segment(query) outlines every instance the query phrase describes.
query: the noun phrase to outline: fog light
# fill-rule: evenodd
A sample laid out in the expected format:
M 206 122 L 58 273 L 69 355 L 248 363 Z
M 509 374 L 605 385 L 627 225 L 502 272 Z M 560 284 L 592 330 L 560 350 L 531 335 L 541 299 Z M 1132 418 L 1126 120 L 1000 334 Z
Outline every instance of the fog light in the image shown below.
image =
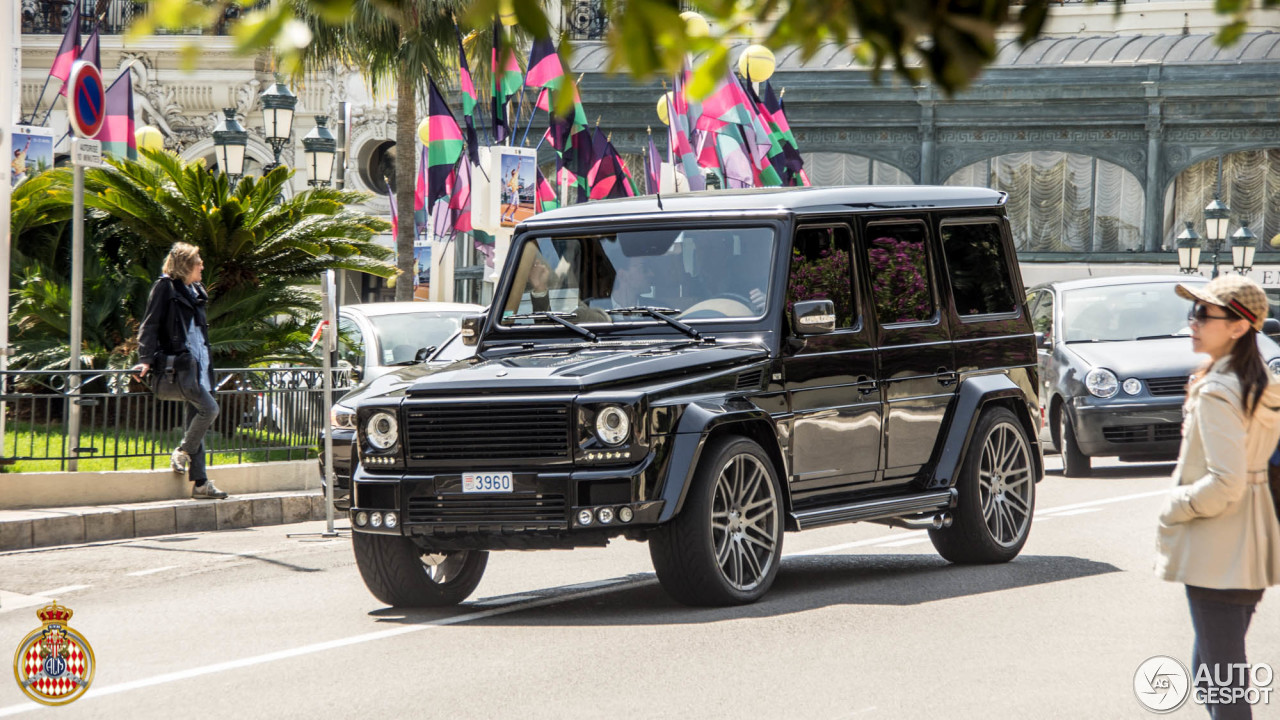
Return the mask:
M 583 526 L 588 526 L 592 524 L 594 518 L 590 510 L 584 509 L 579 512 L 578 519 L 579 524 Z
M 597 515 L 598 519 L 601 524 L 608 524 L 612 522 L 614 518 L 614 509 L 606 507 L 598 510 Z
M 393 529 L 397 526 L 398 520 L 396 513 L 392 512 L 388 512 L 385 516 L 385 527 L 389 529 Z
M 618 517 L 621 522 L 626 523 L 630 522 L 634 516 L 633 510 L 629 507 L 621 507 L 618 512 Z
M 378 512 L 373 512 L 370 517 L 370 524 L 372 528 L 377 528 L 382 526 L 383 519 L 382 514 Z
M 364 511 L 360 511 L 356 513 L 354 520 L 357 526 L 364 527 L 368 522 L 368 513 Z
M 1135 378 L 1128 378 L 1122 383 L 1122 388 L 1126 394 L 1135 395 L 1139 393 L 1141 389 L 1141 382 Z

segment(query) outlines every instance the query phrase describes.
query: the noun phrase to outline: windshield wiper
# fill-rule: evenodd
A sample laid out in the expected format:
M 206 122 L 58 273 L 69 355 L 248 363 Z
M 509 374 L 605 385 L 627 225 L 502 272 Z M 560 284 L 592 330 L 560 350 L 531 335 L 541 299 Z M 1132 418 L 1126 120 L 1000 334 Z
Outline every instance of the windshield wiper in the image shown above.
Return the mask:
M 643 314 L 666 323 L 697 341 L 702 339 L 701 333 L 694 328 L 668 315 L 668 313 L 675 313 L 680 311 L 670 308 L 651 306 L 633 306 L 621 308 L 607 309 L 606 312 L 610 314 Z
M 1189 337 L 1189 333 L 1185 334 L 1174 333 L 1172 334 L 1164 334 L 1145 336 L 1140 336 L 1134 339 L 1141 341 L 1142 340 L 1156 339 L 1173 338 L 1182 338 Z
M 519 315 L 509 315 L 502 319 L 506 320 L 537 319 L 547 319 L 552 321 L 572 330 L 592 342 L 598 342 L 598 336 L 593 332 L 581 326 L 566 320 L 565 317 L 573 315 L 575 313 L 567 312 L 545 311 Z

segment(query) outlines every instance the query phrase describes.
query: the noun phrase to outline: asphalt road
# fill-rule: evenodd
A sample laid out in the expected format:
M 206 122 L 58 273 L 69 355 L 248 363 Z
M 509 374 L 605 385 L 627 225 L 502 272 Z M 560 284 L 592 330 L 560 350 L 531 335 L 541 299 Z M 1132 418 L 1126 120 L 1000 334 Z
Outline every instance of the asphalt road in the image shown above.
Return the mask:
M 492 554 L 485 578 L 468 604 L 444 611 L 402 612 L 383 607 L 363 587 L 347 541 L 288 535 L 322 530 L 323 522 L 0 554 L 0 648 L 7 652 L 40 623 L 33 611 L 53 596 L 75 612 L 70 625 L 90 639 L 99 665 L 89 695 L 55 710 L 30 703 L 12 681 L 0 680 L 0 715 L 88 718 L 240 717 L 247 718 L 560 718 L 573 717 L 714 718 L 1149 718 L 1132 691 L 1135 669 L 1149 657 L 1163 653 L 1189 664 L 1192 636 L 1182 588 L 1152 575 L 1155 519 L 1172 465 L 1109 465 L 1090 479 L 1063 479 L 1050 457 L 1051 473 L 1040 485 L 1031 538 L 1019 558 L 1003 566 L 951 567 L 935 554 L 924 533 L 863 524 L 786 535 L 782 569 L 773 590 L 756 605 L 729 609 L 690 609 L 672 602 L 655 582 L 645 545 L 618 540 L 607 549 Z M 1272 592 L 1259 607 L 1249 638 L 1251 660 L 1280 664 L 1280 594 Z M 1190 703 L 1171 717 L 1208 717 Z M 1259 707 L 1254 717 L 1280 717 L 1280 707 Z

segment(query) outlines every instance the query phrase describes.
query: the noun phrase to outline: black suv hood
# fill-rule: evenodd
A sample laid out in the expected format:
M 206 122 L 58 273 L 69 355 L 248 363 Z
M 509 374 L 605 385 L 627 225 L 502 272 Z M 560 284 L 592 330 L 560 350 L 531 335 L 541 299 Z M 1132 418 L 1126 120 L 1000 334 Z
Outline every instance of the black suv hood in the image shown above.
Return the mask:
M 716 344 L 687 343 L 671 344 L 586 345 L 572 348 L 538 349 L 486 358 L 478 357 L 448 366 L 407 388 L 407 395 L 471 393 L 480 392 L 564 392 L 611 386 L 658 377 L 672 379 L 679 375 L 719 370 L 768 358 L 768 349 L 755 341 Z

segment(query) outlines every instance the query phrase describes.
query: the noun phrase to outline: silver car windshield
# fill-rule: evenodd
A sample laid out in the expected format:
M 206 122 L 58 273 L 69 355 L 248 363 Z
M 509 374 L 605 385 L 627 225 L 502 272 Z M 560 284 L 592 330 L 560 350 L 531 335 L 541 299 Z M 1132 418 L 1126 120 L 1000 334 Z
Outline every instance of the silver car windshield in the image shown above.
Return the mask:
M 377 364 L 384 365 L 400 364 L 413 360 L 419 349 L 440 345 L 459 329 L 464 313 L 447 314 L 433 313 L 400 313 L 370 316 L 369 321 L 374 326 L 379 342 L 381 354 Z
M 1176 295 L 1174 282 L 1152 282 L 1067 290 L 1062 293 L 1062 312 L 1064 340 L 1068 342 L 1111 341 L 1127 341 L 1141 338 L 1189 335 L 1187 316 L 1192 303 Z
M 657 229 L 581 238 L 528 237 L 516 250 L 519 258 L 510 292 L 501 304 L 503 326 L 546 324 L 548 312 L 577 324 L 633 322 L 655 323 L 659 320 L 634 310 L 641 307 L 654 308 L 682 321 L 762 317 L 769 304 L 769 281 L 774 254 L 775 232 L 771 227 L 741 227 L 737 228 Z

